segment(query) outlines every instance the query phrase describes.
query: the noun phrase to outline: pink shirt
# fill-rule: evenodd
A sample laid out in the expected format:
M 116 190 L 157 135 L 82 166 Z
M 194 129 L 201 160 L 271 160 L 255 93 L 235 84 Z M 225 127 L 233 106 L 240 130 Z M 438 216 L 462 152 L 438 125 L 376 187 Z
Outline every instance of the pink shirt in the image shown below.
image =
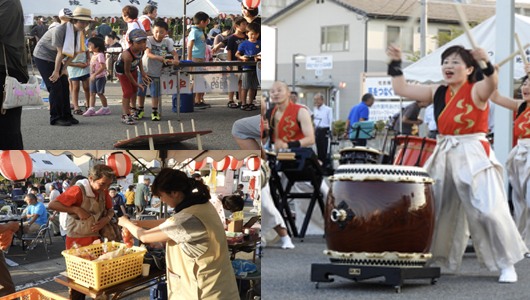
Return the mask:
M 96 73 L 99 69 L 103 67 L 104 68 L 105 61 L 105 57 L 103 53 L 98 53 L 94 55 L 93 55 L 90 62 L 90 74 L 92 75 Z M 106 77 L 106 73 L 107 72 L 103 71 L 96 75 L 96 78 Z

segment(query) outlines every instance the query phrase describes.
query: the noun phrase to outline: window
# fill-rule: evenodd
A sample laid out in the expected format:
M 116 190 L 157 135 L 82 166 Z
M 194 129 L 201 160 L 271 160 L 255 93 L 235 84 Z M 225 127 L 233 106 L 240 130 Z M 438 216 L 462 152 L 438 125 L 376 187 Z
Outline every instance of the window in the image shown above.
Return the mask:
M 396 44 L 400 43 L 400 47 L 403 47 L 402 51 L 407 52 L 413 52 L 414 36 L 414 32 L 413 28 L 405 37 L 402 32 L 401 27 L 395 26 L 387 26 L 387 47 L 392 43 Z M 405 42 L 400 39 L 407 39 L 410 41 L 407 43 L 403 43 Z
M 340 25 L 342 26 L 337 26 L 321 27 L 321 52 L 328 52 L 349 51 L 349 25 Z
M 438 43 L 438 47 L 440 47 L 451 41 L 452 37 L 452 35 L 451 30 L 443 29 L 439 29 L 438 31 L 438 35 L 437 39 Z

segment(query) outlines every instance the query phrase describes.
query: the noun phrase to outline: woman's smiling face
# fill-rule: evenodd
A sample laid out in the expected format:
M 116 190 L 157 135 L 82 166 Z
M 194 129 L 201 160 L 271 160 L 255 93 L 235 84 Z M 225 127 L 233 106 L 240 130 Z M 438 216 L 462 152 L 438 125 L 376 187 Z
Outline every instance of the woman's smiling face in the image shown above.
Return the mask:
M 444 59 L 442 65 L 442 72 L 446 83 L 451 84 L 458 84 L 467 81 L 468 77 L 473 71 L 473 67 L 468 67 L 462 58 L 460 54 L 454 53 Z

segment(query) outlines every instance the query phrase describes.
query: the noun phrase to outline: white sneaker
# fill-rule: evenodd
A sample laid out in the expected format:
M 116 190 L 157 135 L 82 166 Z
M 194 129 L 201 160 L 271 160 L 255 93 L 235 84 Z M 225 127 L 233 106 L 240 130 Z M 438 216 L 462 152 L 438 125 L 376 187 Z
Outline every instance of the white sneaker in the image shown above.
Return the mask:
M 501 274 L 498 281 L 501 283 L 513 283 L 517 282 L 518 278 L 517 279 L 517 274 L 513 265 L 512 266 L 505 268 L 501 270 Z
M 294 249 L 295 247 L 295 246 L 292 242 L 289 236 L 288 235 L 286 236 L 281 238 L 282 245 L 281 246 L 282 249 Z

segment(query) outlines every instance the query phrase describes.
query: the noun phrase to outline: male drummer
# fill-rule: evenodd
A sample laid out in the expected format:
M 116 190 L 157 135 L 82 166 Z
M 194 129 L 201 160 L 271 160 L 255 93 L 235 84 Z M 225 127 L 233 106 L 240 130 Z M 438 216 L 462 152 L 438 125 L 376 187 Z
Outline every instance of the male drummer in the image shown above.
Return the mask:
M 282 82 L 276 81 L 273 85 L 270 92 L 272 100 L 276 105 L 272 111 L 270 126 L 274 131 L 273 140 L 274 144 L 274 148 L 277 152 L 282 149 L 287 149 L 305 147 L 311 147 L 315 142 L 315 136 L 309 112 L 300 105 L 291 102 L 289 98 L 290 94 L 290 90 L 286 84 Z

